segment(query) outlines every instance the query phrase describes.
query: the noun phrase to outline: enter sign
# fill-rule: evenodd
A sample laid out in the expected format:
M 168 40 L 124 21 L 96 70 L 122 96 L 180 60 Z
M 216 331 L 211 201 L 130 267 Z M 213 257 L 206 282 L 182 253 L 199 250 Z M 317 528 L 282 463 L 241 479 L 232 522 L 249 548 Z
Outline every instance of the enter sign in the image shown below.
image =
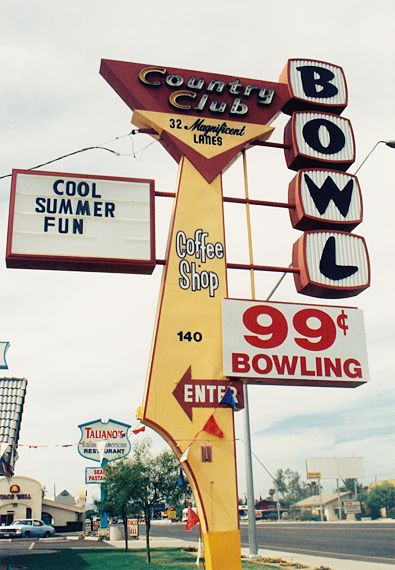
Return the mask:
M 229 407 L 226 403 L 221 403 L 228 388 L 230 389 L 235 403 L 235 409 L 238 410 L 244 408 L 243 384 L 238 382 L 231 382 L 228 380 L 212 380 L 192 379 L 192 370 L 189 366 L 173 391 L 174 396 L 190 420 L 192 420 L 192 408 L 202 407 L 206 408 Z

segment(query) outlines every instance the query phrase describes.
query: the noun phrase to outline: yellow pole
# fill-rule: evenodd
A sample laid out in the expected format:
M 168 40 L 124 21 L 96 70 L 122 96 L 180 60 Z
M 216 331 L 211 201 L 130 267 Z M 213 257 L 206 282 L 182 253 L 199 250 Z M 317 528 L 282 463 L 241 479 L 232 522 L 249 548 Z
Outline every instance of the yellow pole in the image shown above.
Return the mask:
M 246 213 L 247 231 L 248 239 L 249 261 L 249 265 L 254 265 L 253 250 L 252 240 L 251 221 L 249 198 L 249 192 L 248 181 L 247 168 L 246 151 L 244 148 L 242 151 L 243 164 L 243 168 L 244 186 L 245 197 L 247 201 L 246 206 Z M 254 268 L 250 268 L 250 273 L 251 296 L 254 301 L 256 299 L 255 278 Z

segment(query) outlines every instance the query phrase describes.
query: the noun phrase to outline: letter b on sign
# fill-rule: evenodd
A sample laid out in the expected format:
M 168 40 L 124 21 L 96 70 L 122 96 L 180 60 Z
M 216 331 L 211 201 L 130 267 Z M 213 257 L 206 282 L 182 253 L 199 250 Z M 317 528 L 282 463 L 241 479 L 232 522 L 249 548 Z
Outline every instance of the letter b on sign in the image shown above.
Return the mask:
M 290 99 L 282 110 L 284 113 L 291 114 L 296 111 L 305 110 L 329 111 L 335 114 L 340 114 L 347 105 L 347 90 L 346 83 L 343 71 L 341 67 L 329 63 L 313 60 L 290 59 L 280 76 L 280 81 L 287 83 L 290 97 Z

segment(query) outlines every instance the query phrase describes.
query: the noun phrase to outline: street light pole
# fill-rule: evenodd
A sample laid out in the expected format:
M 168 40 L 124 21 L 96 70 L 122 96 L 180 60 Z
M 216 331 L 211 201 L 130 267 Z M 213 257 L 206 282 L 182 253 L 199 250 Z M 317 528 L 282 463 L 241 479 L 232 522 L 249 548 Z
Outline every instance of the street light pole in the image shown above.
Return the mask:
M 382 140 L 381 140 L 377 142 L 376 143 L 367 155 L 354 173 L 355 176 L 369 158 L 379 144 L 384 144 L 389 147 L 393 149 L 395 149 L 395 140 L 386 141 Z

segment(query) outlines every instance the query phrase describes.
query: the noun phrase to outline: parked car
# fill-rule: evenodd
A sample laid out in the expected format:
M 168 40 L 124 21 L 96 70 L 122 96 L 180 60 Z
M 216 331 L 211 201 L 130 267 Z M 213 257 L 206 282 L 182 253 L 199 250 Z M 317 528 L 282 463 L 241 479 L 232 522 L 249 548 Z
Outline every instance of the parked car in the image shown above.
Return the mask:
M 23 537 L 27 538 L 29 537 L 36 538 L 49 537 L 53 535 L 55 531 L 53 526 L 46 524 L 42 521 L 37 519 L 18 519 L 6 526 L 0 526 L 0 537 Z

